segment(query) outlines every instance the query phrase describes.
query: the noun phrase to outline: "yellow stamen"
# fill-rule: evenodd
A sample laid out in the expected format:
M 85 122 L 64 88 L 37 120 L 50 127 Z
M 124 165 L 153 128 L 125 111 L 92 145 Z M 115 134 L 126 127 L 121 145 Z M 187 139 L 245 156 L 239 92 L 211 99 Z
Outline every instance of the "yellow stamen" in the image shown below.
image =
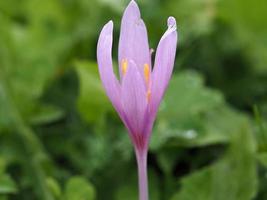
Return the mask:
M 150 101 L 151 97 L 151 90 L 148 90 L 146 94 L 146 98 L 148 102 Z
M 144 75 L 146 83 L 147 84 L 148 84 L 150 77 L 150 72 L 149 65 L 148 64 L 144 64 Z
M 128 63 L 127 59 L 122 59 L 122 66 L 121 64 L 122 70 L 122 75 L 125 75 L 127 71 L 128 67 Z

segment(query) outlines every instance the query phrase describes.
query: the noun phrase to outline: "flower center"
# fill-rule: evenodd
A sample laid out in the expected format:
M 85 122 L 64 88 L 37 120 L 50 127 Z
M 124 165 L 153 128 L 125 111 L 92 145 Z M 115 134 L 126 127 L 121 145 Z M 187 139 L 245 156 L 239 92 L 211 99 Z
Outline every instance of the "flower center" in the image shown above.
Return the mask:
M 146 94 L 146 98 L 148 102 L 150 101 L 151 97 L 150 82 L 149 83 L 150 79 L 150 73 L 151 73 L 150 71 L 149 64 L 145 63 L 143 69 L 143 73 L 147 89 Z M 122 75 L 125 76 L 127 72 L 128 68 L 128 60 L 126 59 L 122 59 L 121 63 L 121 67 Z

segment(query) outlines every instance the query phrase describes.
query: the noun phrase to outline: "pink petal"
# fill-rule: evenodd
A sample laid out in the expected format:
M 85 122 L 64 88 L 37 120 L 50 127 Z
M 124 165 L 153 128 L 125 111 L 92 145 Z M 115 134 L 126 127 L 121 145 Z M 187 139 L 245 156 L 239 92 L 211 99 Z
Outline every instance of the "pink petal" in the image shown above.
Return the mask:
M 119 44 L 119 57 L 120 75 L 121 73 L 122 61 L 125 59 L 134 61 L 138 67 L 141 73 L 143 73 L 144 64 L 148 64 L 151 68 L 151 58 L 148 41 L 146 26 L 141 18 L 140 13 L 138 6 L 136 2 L 132 0 L 129 4 L 124 13 L 121 24 L 121 28 Z
M 113 22 L 111 21 L 105 25 L 102 30 L 99 37 L 97 48 L 97 58 L 100 76 L 107 95 L 111 101 L 114 107 L 116 108 L 117 112 L 121 113 L 121 104 L 120 97 L 121 89 L 118 81 L 113 71 L 112 58 L 112 52 L 113 30 Z
M 152 74 L 152 78 L 151 99 L 151 107 L 152 113 L 156 114 L 159 105 L 161 101 L 165 91 L 170 79 L 173 69 L 175 59 L 177 42 L 176 20 L 172 17 L 169 17 L 168 22 L 168 28 L 164 35 L 162 37 L 159 43 L 156 53 L 155 62 Z
M 129 65 L 127 72 L 124 78 L 123 77 L 122 88 L 122 104 L 125 115 L 127 119 L 127 127 L 130 129 L 131 133 L 136 135 L 138 134 L 142 134 L 142 133 L 144 126 L 144 122 L 145 114 L 147 109 L 146 90 L 141 76 L 136 65 L 132 62 L 130 62 Z

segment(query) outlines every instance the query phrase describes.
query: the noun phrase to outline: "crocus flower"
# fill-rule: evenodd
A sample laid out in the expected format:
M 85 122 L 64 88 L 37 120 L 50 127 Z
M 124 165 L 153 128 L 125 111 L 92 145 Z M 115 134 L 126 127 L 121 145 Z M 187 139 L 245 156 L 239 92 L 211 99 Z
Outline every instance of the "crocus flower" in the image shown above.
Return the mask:
M 154 66 L 152 70 L 151 53 L 149 47 L 146 26 L 141 18 L 139 9 L 136 2 L 132 0 L 126 9 L 122 18 L 119 45 L 118 63 L 119 67 L 119 80 L 113 72 L 112 56 L 113 22 L 108 22 L 103 28 L 100 34 L 97 49 L 97 57 L 100 76 L 107 95 L 112 103 L 128 131 L 129 135 L 134 146 L 138 165 L 139 187 L 139 200 L 148 200 L 147 171 L 147 155 L 150 136 L 157 112 L 172 73 L 175 58 L 177 41 L 176 20 L 172 17 L 168 17 L 168 28 L 162 37 L 158 45 L 155 57 Z

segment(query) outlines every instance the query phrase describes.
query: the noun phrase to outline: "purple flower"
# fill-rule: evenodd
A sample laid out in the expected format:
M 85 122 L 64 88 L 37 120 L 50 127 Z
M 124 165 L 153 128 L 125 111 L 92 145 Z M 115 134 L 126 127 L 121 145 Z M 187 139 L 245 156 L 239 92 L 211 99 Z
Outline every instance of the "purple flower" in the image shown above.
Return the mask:
M 141 18 L 138 6 L 134 0 L 132 0 L 129 4 L 125 11 L 122 19 L 119 46 L 119 73 L 120 77 L 119 81 L 113 71 L 112 58 L 113 22 L 108 22 L 101 31 L 97 48 L 97 57 L 100 75 L 105 90 L 113 105 L 127 129 L 135 149 L 138 164 L 139 178 L 139 200 L 148 200 L 147 178 L 146 168 L 148 145 L 154 121 L 161 101 L 170 79 L 173 69 L 176 51 L 177 40 L 176 21 L 173 17 L 169 17 L 168 22 L 168 28 L 162 37 L 157 48 L 153 69 L 152 70 L 151 53 L 149 47 L 146 26 Z

